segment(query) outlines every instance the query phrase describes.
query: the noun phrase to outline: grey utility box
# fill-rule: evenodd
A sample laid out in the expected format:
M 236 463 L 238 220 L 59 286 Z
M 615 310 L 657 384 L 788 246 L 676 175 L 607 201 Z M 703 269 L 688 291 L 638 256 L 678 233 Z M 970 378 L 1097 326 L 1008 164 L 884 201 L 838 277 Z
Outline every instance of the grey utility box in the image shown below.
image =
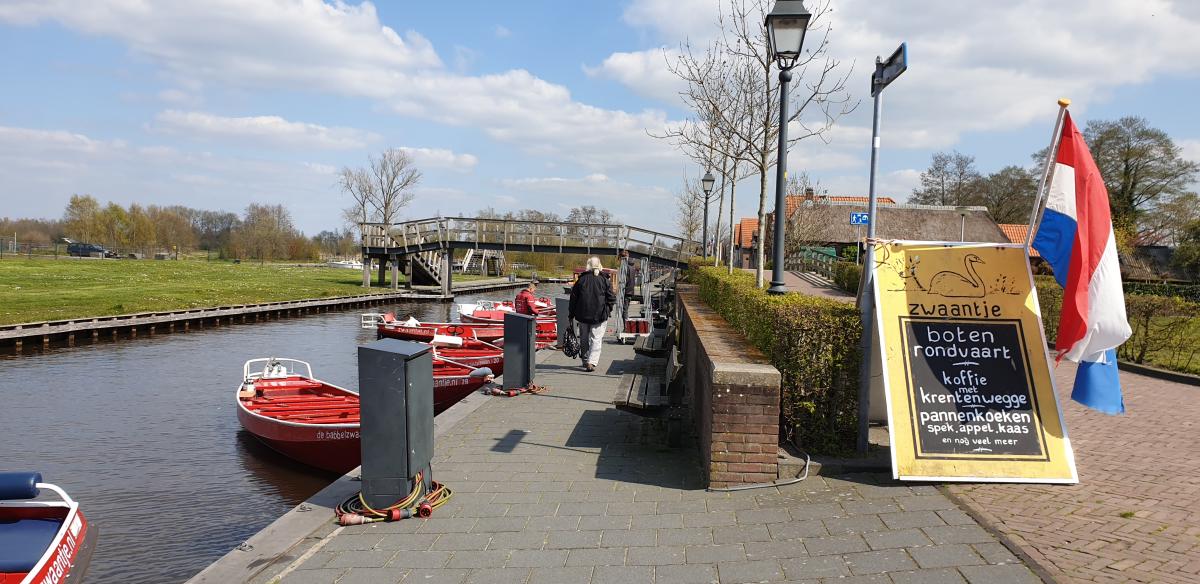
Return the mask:
M 556 322 L 558 333 L 556 342 L 556 346 L 561 349 L 563 345 L 567 330 L 570 325 L 569 305 L 570 301 L 569 297 L 555 297 L 556 318 Z
M 536 318 L 531 315 L 518 314 L 513 312 L 506 312 L 504 318 L 504 365 L 503 386 L 504 390 L 525 388 L 534 381 L 536 362 Z
M 428 489 L 431 480 L 430 463 L 434 449 L 434 410 L 432 364 L 432 354 L 428 345 L 388 338 L 359 346 L 359 371 L 362 493 L 367 505 L 379 509 L 393 504 L 409 495 L 412 487 L 411 478 L 423 471 L 423 481 Z

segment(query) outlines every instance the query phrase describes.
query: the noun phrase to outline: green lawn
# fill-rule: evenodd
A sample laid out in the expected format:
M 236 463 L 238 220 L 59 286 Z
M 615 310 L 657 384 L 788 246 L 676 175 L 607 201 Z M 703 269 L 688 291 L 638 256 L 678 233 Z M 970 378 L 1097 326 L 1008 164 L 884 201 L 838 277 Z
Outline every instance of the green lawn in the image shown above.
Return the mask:
M 68 319 L 129 313 L 362 294 L 361 271 L 318 267 L 298 267 L 286 264 L 231 263 L 223 261 L 183 260 L 179 261 L 131 260 L 48 260 L 8 259 L 0 260 L 0 324 Z

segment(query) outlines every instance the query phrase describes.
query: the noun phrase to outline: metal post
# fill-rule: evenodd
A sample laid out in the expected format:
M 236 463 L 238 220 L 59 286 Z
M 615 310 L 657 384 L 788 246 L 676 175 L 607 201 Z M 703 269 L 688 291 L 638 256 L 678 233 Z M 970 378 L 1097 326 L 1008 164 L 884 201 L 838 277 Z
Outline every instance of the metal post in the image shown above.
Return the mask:
M 960 242 L 965 242 L 965 213 L 961 213 L 960 236 Z
M 709 203 L 707 193 L 704 200 L 703 222 L 703 242 L 702 247 L 703 251 L 702 255 L 706 258 L 708 257 L 708 213 Z
M 1043 169 L 1041 181 L 1031 213 L 1025 244 L 1027 252 L 1032 243 L 1041 211 L 1042 204 L 1045 199 L 1045 191 L 1052 179 L 1055 166 L 1054 161 L 1057 156 L 1058 147 L 1061 139 L 1061 133 L 1067 107 L 1072 103 L 1066 98 L 1062 98 L 1057 101 L 1060 108 L 1052 136 L 1051 143 Z
M 871 168 L 869 183 L 869 191 L 867 237 L 865 244 L 865 260 L 863 266 L 864 275 L 861 280 L 863 288 L 860 292 L 860 318 L 862 326 L 860 345 L 860 360 L 857 450 L 859 454 L 866 454 L 868 447 L 870 383 L 872 375 L 871 366 L 871 352 L 874 346 L 872 321 L 874 312 L 873 271 L 875 265 L 874 256 L 877 210 L 876 181 L 880 143 L 880 119 L 882 96 L 882 90 L 876 90 L 874 98 L 872 132 Z M 883 66 L 881 61 L 877 58 L 877 78 Z
M 790 70 L 784 69 L 779 72 L 780 96 L 779 137 L 777 161 L 775 223 L 773 243 L 774 247 L 773 253 L 774 259 L 771 286 L 767 292 L 772 294 L 786 294 L 787 290 L 784 280 L 784 259 L 786 207 L 785 195 L 788 111 L 788 83 L 791 79 Z

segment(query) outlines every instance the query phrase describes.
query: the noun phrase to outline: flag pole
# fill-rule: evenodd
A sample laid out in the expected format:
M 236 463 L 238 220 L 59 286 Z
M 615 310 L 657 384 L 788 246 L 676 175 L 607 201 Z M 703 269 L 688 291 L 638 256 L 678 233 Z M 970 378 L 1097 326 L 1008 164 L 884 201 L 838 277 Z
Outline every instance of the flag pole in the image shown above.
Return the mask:
M 1024 245 L 1027 254 L 1032 243 L 1045 199 L 1045 192 L 1053 178 L 1054 162 L 1057 157 L 1057 152 L 1061 139 L 1061 134 L 1066 111 L 1071 102 L 1069 98 L 1060 98 L 1057 103 L 1060 107 L 1046 159 L 1041 175 L 1041 179 L 1031 214 L 1026 239 Z

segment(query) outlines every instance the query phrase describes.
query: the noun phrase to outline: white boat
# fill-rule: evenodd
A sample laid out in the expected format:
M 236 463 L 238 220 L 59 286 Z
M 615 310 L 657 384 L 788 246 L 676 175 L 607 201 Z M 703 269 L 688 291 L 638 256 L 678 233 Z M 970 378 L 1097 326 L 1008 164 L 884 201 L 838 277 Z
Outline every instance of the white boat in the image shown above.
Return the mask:
M 347 269 L 362 270 L 364 265 L 361 261 L 353 260 L 332 260 L 327 262 L 326 267 Z

